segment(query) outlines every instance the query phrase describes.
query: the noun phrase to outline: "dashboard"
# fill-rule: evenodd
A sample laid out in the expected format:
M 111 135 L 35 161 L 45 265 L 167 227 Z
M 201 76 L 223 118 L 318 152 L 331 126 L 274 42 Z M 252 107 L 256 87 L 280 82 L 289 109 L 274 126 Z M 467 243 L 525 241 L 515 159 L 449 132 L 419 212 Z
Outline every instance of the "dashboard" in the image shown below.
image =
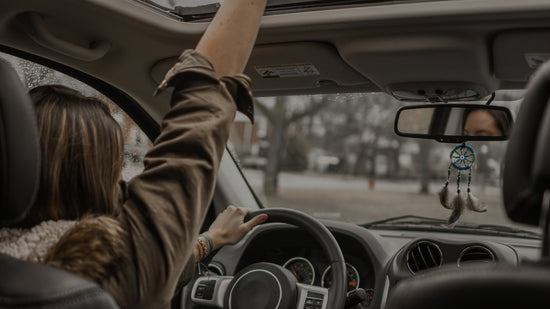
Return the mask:
M 259 262 L 270 262 L 284 267 L 291 271 L 297 278 L 298 282 L 327 288 L 331 287 L 331 268 L 321 248 L 310 235 L 295 228 L 267 231 L 255 237 L 243 254 L 237 269 L 240 269 L 247 265 Z M 372 290 L 374 286 L 374 274 L 373 267 L 364 248 L 353 237 L 339 234 L 335 236 L 344 256 L 346 263 L 346 267 L 348 291 L 360 287 L 366 290 Z
M 354 224 L 329 221 L 321 221 L 335 237 L 342 251 L 346 264 L 347 287 L 349 292 L 360 287 L 366 291 L 367 299 L 352 308 L 382 308 L 391 289 L 399 281 L 416 275 L 423 271 L 441 267 L 462 267 L 468 264 L 500 264 L 517 265 L 524 261 L 537 259 L 540 254 L 540 240 L 507 237 L 435 232 L 372 230 Z M 273 223 L 258 226 L 240 242 L 233 246 L 227 246 L 218 251 L 209 263 L 208 268 L 219 275 L 233 275 L 249 265 L 261 262 L 268 262 L 282 266 L 290 271 L 300 283 L 321 287 L 331 287 L 331 270 L 323 250 L 313 237 L 303 230 L 283 223 Z

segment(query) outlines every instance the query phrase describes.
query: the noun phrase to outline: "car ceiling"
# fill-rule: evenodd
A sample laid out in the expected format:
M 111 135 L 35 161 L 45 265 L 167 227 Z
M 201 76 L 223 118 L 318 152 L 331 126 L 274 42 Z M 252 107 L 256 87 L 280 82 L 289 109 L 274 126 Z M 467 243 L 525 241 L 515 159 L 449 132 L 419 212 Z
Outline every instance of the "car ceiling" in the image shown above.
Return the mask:
M 526 59 L 530 55 L 550 58 L 550 0 L 456 0 L 393 4 L 271 15 L 264 18 L 257 43 L 245 72 L 253 79 L 253 91 L 257 96 L 361 91 L 430 90 L 458 87 L 470 87 L 485 97 L 496 89 L 512 89 L 523 88 L 533 70 Z M 94 0 L 82 1 L 60 0 L 21 0 L 0 2 L 0 45 L 39 55 L 46 59 L 74 68 L 105 81 L 125 92 L 140 104 L 158 122 L 167 108 L 167 93 L 152 97 L 156 85 L 183 49 L 193 48 L 207 26 L 206 22 L 182 22 L 176 17 L 146 4 L 129 0 Z M 29 12 L 37 13 L 46 30 L 62 40 L 87 48 L 91 42 L 103 41 L 106 46 L 105 54 L 94 60 L 80 60 L 39 44 L 31 38 L 36 30 L 29 18 Z M 261 78 L 262 69 L 304 65 L 315 68 L 318 74 L 284 77 Z

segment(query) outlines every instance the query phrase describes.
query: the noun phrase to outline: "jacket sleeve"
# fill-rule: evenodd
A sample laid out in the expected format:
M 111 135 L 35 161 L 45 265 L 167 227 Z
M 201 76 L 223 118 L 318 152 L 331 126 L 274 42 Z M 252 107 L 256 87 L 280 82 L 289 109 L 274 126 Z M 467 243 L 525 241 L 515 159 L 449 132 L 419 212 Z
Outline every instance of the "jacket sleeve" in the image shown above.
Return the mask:
M 229 134 L 229 130 L 237 108 L 247 111 L 252 103 L 248 77 L 241 75 L 217 79 L 211 64 L 195 51 L 189 50 L 183 53 L 178 62 L 168 73 L 158 90 L 174 86 L 170 107 L 161 124 L 161 132 L 144 160 L 144 171 L 129 182 L 127 188 L 127 200 L 123 203 L 120 215 L 121 225 L 127 230 L 128 250 L 127 262 L 113 281 L 108 282 L 105 287 L 115 298 L 122 308 L 158 308 L 166 306 L 170 301 L 181 274 L 190 272 L 193 248 L 212 196 L 217 172 Z

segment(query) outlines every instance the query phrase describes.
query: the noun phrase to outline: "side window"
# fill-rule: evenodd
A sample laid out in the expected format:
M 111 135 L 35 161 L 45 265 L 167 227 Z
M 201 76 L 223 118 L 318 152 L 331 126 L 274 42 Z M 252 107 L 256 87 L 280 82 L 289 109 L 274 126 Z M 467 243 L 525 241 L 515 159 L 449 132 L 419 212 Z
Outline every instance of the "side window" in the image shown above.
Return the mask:
M 75 89 L 88 96 L 93 96 L 99 98 L 108 104 L 111 110 L 112 115 L 120 125 L 123 131 L 124 137 L 124 153 L 125 157 L 122 175 L 124 180 L 128 180 L 140 173 L 143 169 L 143 159 L 146 152 L 152 147 L 152 143 L 148 138 L 130 117 L 112 101 L 104 95 L 88 85 L 67 75 L 52 69 L 21 58 L 0 52 L 0 58 L 9 62 L 16 71 L 24 84 L 30 89 L 41 85 L 54 84 L 60 84 Z

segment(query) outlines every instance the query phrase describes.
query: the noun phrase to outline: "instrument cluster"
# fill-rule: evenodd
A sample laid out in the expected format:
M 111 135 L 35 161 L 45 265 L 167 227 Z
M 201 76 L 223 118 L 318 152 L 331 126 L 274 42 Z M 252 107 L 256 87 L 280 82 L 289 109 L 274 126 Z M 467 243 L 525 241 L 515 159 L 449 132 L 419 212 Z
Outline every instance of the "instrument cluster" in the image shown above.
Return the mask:
M 253 240 L 249 243 L 236 268 L 238 270 L 255 263 L 266 262 L 277 264 L 287 269 L 296 277 L 299 283 L 328 288 L 332 286 L 332 268 L 323 250 L 309 234 L 299 232 L 295 229 L 282 228 L 262 232 L 255 236 Z M 375 275 L 373 266 L 366 248 L 354 237 L 336 233 L 335 237 L 342 251 L 345 261 L 348 292 L 361 288 L 365 290 L 368 300 L 363 304 L 368 305 L 375 292 Z
M 297 278 L 298 282 L 306 284 L 313 285 L 316 283 L 316 271 L 311 261 L 304 257 L 292 257 L 285 262 L 282 266 L 292 272 Z M 360 283 L 360 275 L 356 268 L 351 263 L 346 263 L 347 287 L 348 291 L 358 288 Z M 320 278 L 320 284 L 322 287 L 329 288 L 332 284 L 332 272 L 330 264 L 329 266 L 325 267 Z

